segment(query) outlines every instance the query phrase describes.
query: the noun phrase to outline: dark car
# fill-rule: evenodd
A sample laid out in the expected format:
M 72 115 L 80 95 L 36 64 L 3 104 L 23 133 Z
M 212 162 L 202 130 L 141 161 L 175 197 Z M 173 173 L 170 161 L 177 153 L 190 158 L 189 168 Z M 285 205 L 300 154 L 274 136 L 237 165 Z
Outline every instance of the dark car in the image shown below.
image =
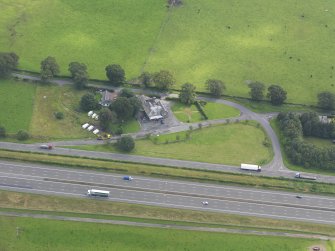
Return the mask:
M 303 196 L 297 195 L 296 198 L 301 199 L 302 197 Z
M 124 175 L 123 180 L 128 180 L 129 181 L 133 180 L 132 176 L 125 176 Z

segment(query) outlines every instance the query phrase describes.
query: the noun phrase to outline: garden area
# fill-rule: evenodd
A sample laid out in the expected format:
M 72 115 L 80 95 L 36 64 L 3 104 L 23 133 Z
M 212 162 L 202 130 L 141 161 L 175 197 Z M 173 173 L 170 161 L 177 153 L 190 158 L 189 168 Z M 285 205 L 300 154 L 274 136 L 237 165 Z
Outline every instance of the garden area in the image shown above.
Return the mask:
M 240 113 L 238 109 L 222 104 L 217 103 L 207 102 L 200 101 L 199 103 L 202 107 L 203 111 L 206 115 L 209 120 L 224 118 L 238 117 Z M 177 119 L 182 122 L 189 123 L 199 122 L 206 119 L 204 117 L 195 104 L 190 105 L 186 105 L 182 103 L 178 102 L 174 102 L 173 107 L 172 105 L 172 110 Z

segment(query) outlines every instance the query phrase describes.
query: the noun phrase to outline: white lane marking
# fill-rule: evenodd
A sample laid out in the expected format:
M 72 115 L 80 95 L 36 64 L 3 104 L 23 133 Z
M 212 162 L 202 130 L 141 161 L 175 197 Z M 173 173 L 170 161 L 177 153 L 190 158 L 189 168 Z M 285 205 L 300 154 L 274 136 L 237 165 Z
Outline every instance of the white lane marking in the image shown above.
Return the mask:
M 267 194 L 276 195 L 291 196 L 295 196 L 297 193 L 288 193 L 276 191 L 266 191 L 255 189 L 250 189 L 238 188 L 227 186 L 222 186 L 206 185 L 189 182 L 181 182 L 170 180 L 152 179 L 148 179 L 138 176 L 134 176 L 135 180 L 154 182 L 163 182 L 171 184 L 177 184 L 187 186 L 191 186 L 209 188 L 225 189 L 223 190 L 229 189 L 233 191 L 237 191 L 240 193 L 254 193 Z M 66 172 L 78 174 L 93 175 L 106 177 L 107 176 L 115 178 L 122 178 L 124 175 L 115 175 L 92 172 L 86 171 L 88 172 L 80 171 L 68 170 L 52 168 L 37 167 L 28 165 L 9 164 L 5 163 L 0 163 L 0 165 L 5 165 L 31 168 L 54 171 L 59 172 Z M 303 197 L 306 198 L 334 201 L 335 203 L 335 199 L 321 196 L 304 195 Z M 89 177 L 92 179 L 94 177 Z

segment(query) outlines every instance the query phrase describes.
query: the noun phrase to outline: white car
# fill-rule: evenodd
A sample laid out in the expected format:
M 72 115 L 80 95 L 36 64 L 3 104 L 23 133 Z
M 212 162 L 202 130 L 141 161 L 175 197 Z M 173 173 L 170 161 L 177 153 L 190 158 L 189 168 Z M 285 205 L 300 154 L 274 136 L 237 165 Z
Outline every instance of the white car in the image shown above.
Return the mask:
M 202 201 L 202 204 L 206 206 L 207 205 L 209 204 L 208 201 Z

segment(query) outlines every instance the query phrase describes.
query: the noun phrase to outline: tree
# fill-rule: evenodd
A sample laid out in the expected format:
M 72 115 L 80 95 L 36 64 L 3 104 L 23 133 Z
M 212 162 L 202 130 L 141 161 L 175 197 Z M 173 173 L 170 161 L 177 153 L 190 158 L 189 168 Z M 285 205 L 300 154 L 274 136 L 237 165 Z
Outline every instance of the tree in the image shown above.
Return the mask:
M 194 103 L 196 96 L 195 90 L 196 88 L 193 84 L 187 83 L 186 83 L 182 85 L 180 95 L 179 93 L 179 98 L 182 103 L 187 104 L 189 105 Z
M 122 151 L 129 152 L 133 150 L 135 146 L 135 142 L 133 138 L 130 136 L 124 136 L 119 139 L 116 144 L 117 148 Z
M 123 97 L 119 97 L 111 104 L 110 109 L 116 113 L 118 118 L 122 120 L 128 120 L 133 116 L 134 112 L 134 108 L 130 101 L 127 98 Z
M 216 97 L 220 97 L 225 89 L 225 85 L 221 80 L 213 79 L 208 79 L 205 84 L 206 88 L 212 95 Z
M 18 64 L 19 58 L 14 52 L 9 52 L 11 53 L 0 53 L 0 78 L 5 78 L 11 75 L 12 70 L 16 69 L 16 68 Z
M 253 82 L 248 85 L 248 86 L 250 89 L 249 95 L 250 95 L 252 100 L 259 101 L 263 99 L 264 97 L 265 85 L 263 83 L 257 82 Z
M 135 96 L 135 95 L 132 90 L 131 90 L 127 88 L 123 88 L 123 90 L 122 88 L 118 95 L 119 97 L 123 97 L 130 98 Z
M 115 123 L 117 120 L 117 116 L 115 112 L 107 108 L 102 108 L 99 114 L 100 127 L 101 126 L 103 130 L 108 130 L 108 132 L 111 128 L 111 124 Z
M 83 89 L 87 85 L 89 77 L 87 71 L 87 67 L 85 64 L 77 62 L 71 62 L 69 65 L 69 72 L 70 72 L 75 84 L 75 87 L 78 89 Z
M 2 138 L 6 137 L 6 130 L 4 126 L 0 126 L 0 138 Z
M 54 77 L 55 75 L 59 74 L 59 66 L 57 63 L 55 58 L 50 56 L 49 56 L 41 62 L 41 79 L 44 81 L 48 81 Z
M 95 97 L 92 93 L 88 93 L 88 94 L 83 95 L 80 102 L 80 107 L 82 110 L 87 112 L 93 110 L 97 109 L 99 106 L 98 102 L 95 98 Z
M 152 78 L 153 78 L 152 74 L 151 74 L 148 72 L 143 72 L 139 77 L 139 79 L 144 86 L 147 87 L 151 87 L 152 85 Z
M 334 94 L 330 92 L 326 91 L 318 94 L 318 107 L 319 105 L 322 109 L 329 110 L 335 110 L 335 94 Z
M 23 140 L 27 140 L 30 136 L 28 132 L 24 130 L 19 130 L 17 134 L 17 139 L 23 141 Z
M 175 84 L 175 80 L 173 76 L 169 71 L 161 70 L 161 71 L 154 74 L 153 78 L 153 82 L 154 82 L 156 87 L 162 90 L 167 90 L 169 89 Z
M 123 84 L 125 80 L 125 72 L 120 65 L 116 64 L 112 64 L 105 67 L 106 75 L 112 85 L 117 86 L 119 86 Z
M 274 105 L 281 105 L 285 101 L 287 97 L 287 93 L 281 86 L 277 85 L 272 85 L 268 87 L 268 92 L 267 97 L 270 98 L 270 102 Z
M 142 106 L 142 105 L 139 99 L 135 96 L 133 97 L 132 97 L 128 99 L 130 103 L 133 107 L 133 116 L 134 116 L 138 113 Z

